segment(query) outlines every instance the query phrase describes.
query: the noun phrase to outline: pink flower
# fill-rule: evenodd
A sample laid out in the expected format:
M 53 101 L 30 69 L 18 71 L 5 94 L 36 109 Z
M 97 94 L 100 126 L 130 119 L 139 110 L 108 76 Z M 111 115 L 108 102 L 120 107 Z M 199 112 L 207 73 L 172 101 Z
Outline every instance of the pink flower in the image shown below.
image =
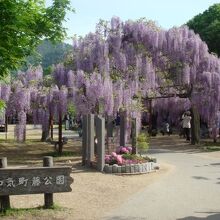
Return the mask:
M 122 147 L 124 148 L 121 148 L 121 152 L 123 153 L 127 153 L 125 154 L 129 153 L 129 152 L 126 147 Z
M 118 155 L 120 153 L 121 149 L 121 147 L 117 147 L 116 152 Z
M 130 147 L 126 147 L 129 152 L 132 152 L 132 147 L 128 146 Z
M 116 160 L 117 158 L 117 162 L 120 166 L 123 162 L 123 160 L 122 155 L 117 155 Z
M 108 163 L 111 161 L 111 155 L 105 155 L 105 162 Z
M 112 154 L 110 154 L 114 157 L 118 157 L 117 156 L 116 152 L 112 152 Z

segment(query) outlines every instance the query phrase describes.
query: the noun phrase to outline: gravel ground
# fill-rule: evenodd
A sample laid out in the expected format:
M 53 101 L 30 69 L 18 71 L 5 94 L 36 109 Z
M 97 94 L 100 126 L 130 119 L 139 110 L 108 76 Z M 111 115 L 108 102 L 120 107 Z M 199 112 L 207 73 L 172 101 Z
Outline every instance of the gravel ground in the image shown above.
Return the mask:
M 90 170 L 74 170 L 72 176 L 74 178 L 74 182 L 72 185 L 72 192 L 68 193 L 60 193 L 54 194 L 54 202 L 65 209 L 63 210 L 55 210 L 54 212 L 50 210 L 45 210 L 37 212 L 37 214 L 31 214 L 2 218 L 7 220 L 18 219 L 51 219 L 88 220 L 96 220 L 101 219 L 104 214 L 109 210 L 115 208 L 125 201 L 128 197 L 158 180 L 158 178 L 167 174 L 173 170 L 173 167 L 167 164 L 163 164 L 162 167 L 159 171 L 148 174 L 129 176 L 120 176 L 108 174 L 104 174 Z M 26 195 L 24 196 L 11 196 L 11 202 L 13 207 L 20 208 L 30 208 L 39 206 L 43 204 L 43 195 Z

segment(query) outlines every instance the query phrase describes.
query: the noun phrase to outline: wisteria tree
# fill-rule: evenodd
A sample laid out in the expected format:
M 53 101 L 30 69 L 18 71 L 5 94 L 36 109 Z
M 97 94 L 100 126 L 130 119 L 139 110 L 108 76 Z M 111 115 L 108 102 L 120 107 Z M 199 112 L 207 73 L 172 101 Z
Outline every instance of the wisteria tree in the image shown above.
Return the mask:
M 11 88 L 11 90 L 7 92 L 11 95 L 9 96 L 8 94 L 8 100 L 6 112 L 7 112 L 7 116 L 16 117 L 17 117 L 18 121 L 18 124 L 16 124 L 15 131 L 15 137 L 16 137 L 18 141 L 25 141 L 26 137 L 26 123 L 27 115 L 28 113 L 32 114 L 32 103 L 33 97 L 34 92 L 41 88 L 43 72 L 42 74 L 42 68 L 38 67 L 36 68 L 31 68 L 26 71 L 28 72 L 20 72 L 18 75 L 17 79 L 12 81 Z
M 194 113 L 198 111 L 203 119 L 208 123 L 210 127 L 215 128 L 217 114 L 219 107 L 219 84 L 220 62 L 218 58 L 212 54 L 209 54 L 207 46 L 195 33 L 186 26 L 171 29 L 166 31 L 144 21 L 145 20 L 121 22 L 119 18 L 113 18 L 111 22 L 107 22 L 102 26 L 98 28 L 95 34 L 90 33 L 84 38 L 74 42 L 74 58 L 72 66 L 76 72 L 74 85 L 76 93 L 75 98 L 76 107 L 80 113 L 93 112 L 97 105 L 97 101 L 107 103 L 109 109 L 113 109 L 113 114 L 121 108 L 125 109 L 130 113 L 140 112 L 140 110 L 130 108 L 134 102 L 134 97 L 141 97 L 139 103 L 141 105 L 141 98 L 148 99 L 159 97 L 165 97 L 169 99 L 173 97 L 186 99 L 185 108 L 191 108 L 193 115 L 193 125 L 198 125 L 198 116 Z M 105 97 L 100 96 L 103 83 L 107 78 L 112 86 L 108 87 L 109 94 L 113 93 L 113 100 Z M 192 131 L 197 131 L 197 135 L 194 134 L 193 143 L 198 142 L 198 126 L 193 126 Z M 171 114 L 174 121 L 177 114 Z M 99 80 L 99 88 L 94 82 Z M 96 87 L 95 91 L 87 92 Z

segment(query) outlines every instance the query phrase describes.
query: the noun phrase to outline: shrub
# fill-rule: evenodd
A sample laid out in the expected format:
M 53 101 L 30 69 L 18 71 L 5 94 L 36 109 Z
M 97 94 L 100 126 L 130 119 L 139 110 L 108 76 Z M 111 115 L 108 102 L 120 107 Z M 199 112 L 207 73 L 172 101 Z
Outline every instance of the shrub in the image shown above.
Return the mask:
M 146 152 L 149 148 L 149 138 L 146 134 L 142 133 L 138 135 L 137 140 L 137 144 L 138 150 L 141 156 L 141 152 L 145 151 Z

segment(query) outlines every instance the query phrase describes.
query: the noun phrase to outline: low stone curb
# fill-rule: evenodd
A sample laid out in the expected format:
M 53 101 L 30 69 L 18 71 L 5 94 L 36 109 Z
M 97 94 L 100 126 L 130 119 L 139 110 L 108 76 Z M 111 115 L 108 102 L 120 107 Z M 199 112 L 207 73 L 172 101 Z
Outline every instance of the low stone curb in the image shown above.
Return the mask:
M 115 164 L 113 165 L 105 164 L 103 171 L 106 173 L 121 174 L 141 174 L 148 173 L 154 171 L 156 171 L 158 168 L 158 164 L 154 162 L 145 162 L 147 163 L 133 164 L 128 164 L 120 166 L 120 165 Z

